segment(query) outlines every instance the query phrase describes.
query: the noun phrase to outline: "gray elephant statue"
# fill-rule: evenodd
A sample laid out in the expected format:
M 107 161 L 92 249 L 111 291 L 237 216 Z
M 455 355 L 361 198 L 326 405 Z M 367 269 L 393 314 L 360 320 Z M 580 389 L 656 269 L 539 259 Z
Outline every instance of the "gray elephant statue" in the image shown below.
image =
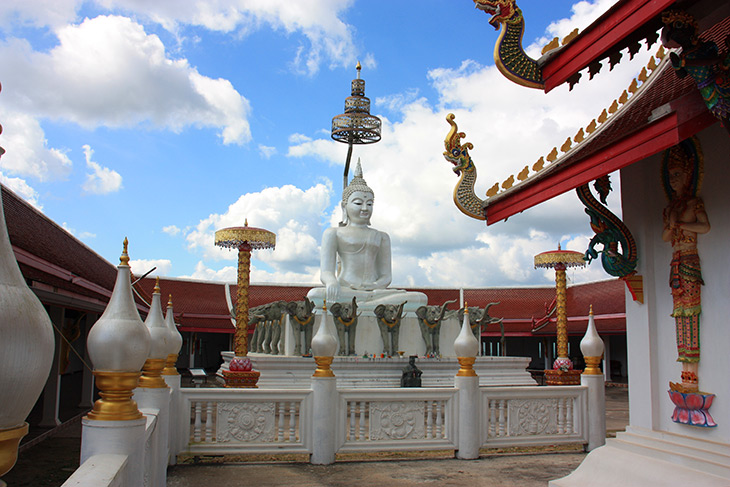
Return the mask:
M 489 309 L 494 305 L 500 304 L 500 302 L 493 302 L 487 304 L 483 310 L 478 307 L 468 307 L 469 313 L 469 320 L 471 329 L 477 339 L 480 340 L 482 330 L 489 324 L 499 323 L 503 320 L 500 318 L 492 318 L 489 314 Z M 464 315 L 464 311 L 462 307 L 458 312 L 459 322 L 463 324 Z
M 457 301 L 457 299 L 447 301 L 441 306 L 422 306 L 416 309 L 416 314 L 423 339 L 426 345 L 426 355 L 434 355 L 436 356 L 440 354 L 439 345 L 439 338 L 441 327 L 441 323 L 447 310 L 448 305 Z
M 280 348 L 282 325 L 282 319 L 287 310 L 287 302 L 282 300 L 273 302 L 266 304 L 263 312 L 266 320 L 266 328 L 267 332 L 264 340 L 263 347 L 264 352 L 276 355 L 284 353 Z
M 252 326 L 255 328 L 248 347 L 250 352 L 262 352 L 261 348 L 262 338 L 265 333 L 265 316 L 262 310 L 264 306 L 259 306 L 249 309 L 249 320 L 248 324 L 249 330 Z
M 399 305 L 387 304 L 382 304 L 375 307 L 374 311 L 381 334 L 382 339 L 384 344 L 384 348 L 383 352 L 390 356 L 395 356 L 398 350 L 399 332 L 401 320 L 403 317 L 403 309 L 407 301 Z
M 355 355 L 355 339 L 358 320 L 356 296 L 353 298 L 351 303 L 333 303 L 329 309 L 334 318 L 334 322 L 337 330 L 340 346 L 340 355 Z
M 315 315 L 314 310 L 315 304 L 305 297 L 304 301 L 294 301 L 287 303 L 286 310 L 290 317 L 294 339 L 294 355 L 304 355 L 308 354 L 311 346 L 312 332 L 314 325 L 314 319 Z M 302 333 L 304 336 L 302 342 Z

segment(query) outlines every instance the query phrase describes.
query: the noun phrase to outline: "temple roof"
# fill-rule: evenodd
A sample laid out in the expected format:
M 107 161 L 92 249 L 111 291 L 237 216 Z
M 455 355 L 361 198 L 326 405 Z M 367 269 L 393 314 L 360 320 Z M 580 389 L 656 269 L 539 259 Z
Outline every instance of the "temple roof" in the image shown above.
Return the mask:
M 678 79 L 662 49 L 649 64 L 655 68 L 646 70 L 638 76 L 644 80 L 632 84 L 635 94 L 622 103 L 618 102 L 623 96 L 618 96 L 612 105 L 608 98 L 606 103 L 614 108 L 613 114 L 609 115 L 604 111 L 605 120 L 597 129 L 577 143 L 570 139 L 562 146 L 564 154 L 521 182 L 487 199 L 484 206 L 488 226 L 595 179 L 662 151 L 697 133 L 718 121 L 707 109 L 691 78 Z M 730 33 L 730 17 L 726 17 L 704 32 L 701 37 L 723 46 L 725 37 Z M 557 155 L 557 146 L 552 152 Z

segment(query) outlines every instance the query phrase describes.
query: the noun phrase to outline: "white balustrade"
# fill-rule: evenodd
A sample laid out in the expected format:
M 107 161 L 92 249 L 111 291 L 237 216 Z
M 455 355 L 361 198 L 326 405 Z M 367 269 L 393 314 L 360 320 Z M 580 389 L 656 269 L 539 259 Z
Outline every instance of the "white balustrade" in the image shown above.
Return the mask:
M 455 448 L 456 388 L 389 388 L 387 389 L 339 389 L 338 434 L 339 452 L 366 451 L 390 451 L 448 449 Z
M 266 391 L 259 389 L 244 390 L 238 389 L 181 389 L 182 410 L 190 413 L 181 417 L 183 434 L 190 440 L 185 452 L 201 454 L 219 454 L 271 452 L 288 453 L 308 453 L 311 448 L 311 390 Z
M 483 435 L 482 447 L 491 447 L 545 445 L 563 443 L 587 443 L 587 388 L 574 386 L 553 386 L 549 387 L 522 387 L 482 388 L 482 416 L 484 423 L 481 430 Z

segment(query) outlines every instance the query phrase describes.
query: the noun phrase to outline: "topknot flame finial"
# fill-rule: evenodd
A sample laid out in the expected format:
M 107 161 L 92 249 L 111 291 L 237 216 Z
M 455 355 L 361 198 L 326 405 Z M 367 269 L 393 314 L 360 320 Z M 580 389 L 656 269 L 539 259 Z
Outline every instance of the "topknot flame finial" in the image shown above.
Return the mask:
M 126 236 L 123 242 L 123 251 L 121 256 L 120 257 L 120 265 L 128 266 L 129 264 L 128 247 L 128 240 Z
M 160 280 L 158 275 L 156 278 L 156 280 L 155 285 L 153 289 L 153 293 L 160 294 L 160 286 L 159 284 Z
M 170 294 L 169 293 L 168 306 L 168 307 L 172 307 L 173 305 L 172 299 L 172 295 Z

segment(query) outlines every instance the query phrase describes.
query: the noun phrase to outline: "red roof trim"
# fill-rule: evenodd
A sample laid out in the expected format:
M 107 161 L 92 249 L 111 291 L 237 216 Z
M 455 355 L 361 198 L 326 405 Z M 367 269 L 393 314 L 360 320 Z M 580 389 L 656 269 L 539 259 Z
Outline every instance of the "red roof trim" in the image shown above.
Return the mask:
M 226 333 L 231 334 L 235 333 L 235 328 L 226 329 L 218 328 L 191 327 L 178 326 L 179 331 L 191 332 L 214 333 Z
M 658 15 L 664 10 L 675 2 L 675 0 L 643 0 L 639 1 L 627 1 L 616 6 L 614 10 L 610 10 L 552 58 L 548 60 L 542 68 L 544 83 L 544 89 L 546 93 L 565 82 L 568 78 L 587 66 L 595 60 L 604 56 L 606 52 L 643 25 Z
M 668 148 L 718 121 L 704 106 L 698 107 L 696 93 L 692 96 L 683 98 L 672 103 L 672 107 L 675 111 L 626 137 L 575 163 L 555 171 L 531 185 L 526 185 L 522 191 L 519 187 L 490 204 L 488 200 L 485 210 L 488 226 L 568 191 Z

